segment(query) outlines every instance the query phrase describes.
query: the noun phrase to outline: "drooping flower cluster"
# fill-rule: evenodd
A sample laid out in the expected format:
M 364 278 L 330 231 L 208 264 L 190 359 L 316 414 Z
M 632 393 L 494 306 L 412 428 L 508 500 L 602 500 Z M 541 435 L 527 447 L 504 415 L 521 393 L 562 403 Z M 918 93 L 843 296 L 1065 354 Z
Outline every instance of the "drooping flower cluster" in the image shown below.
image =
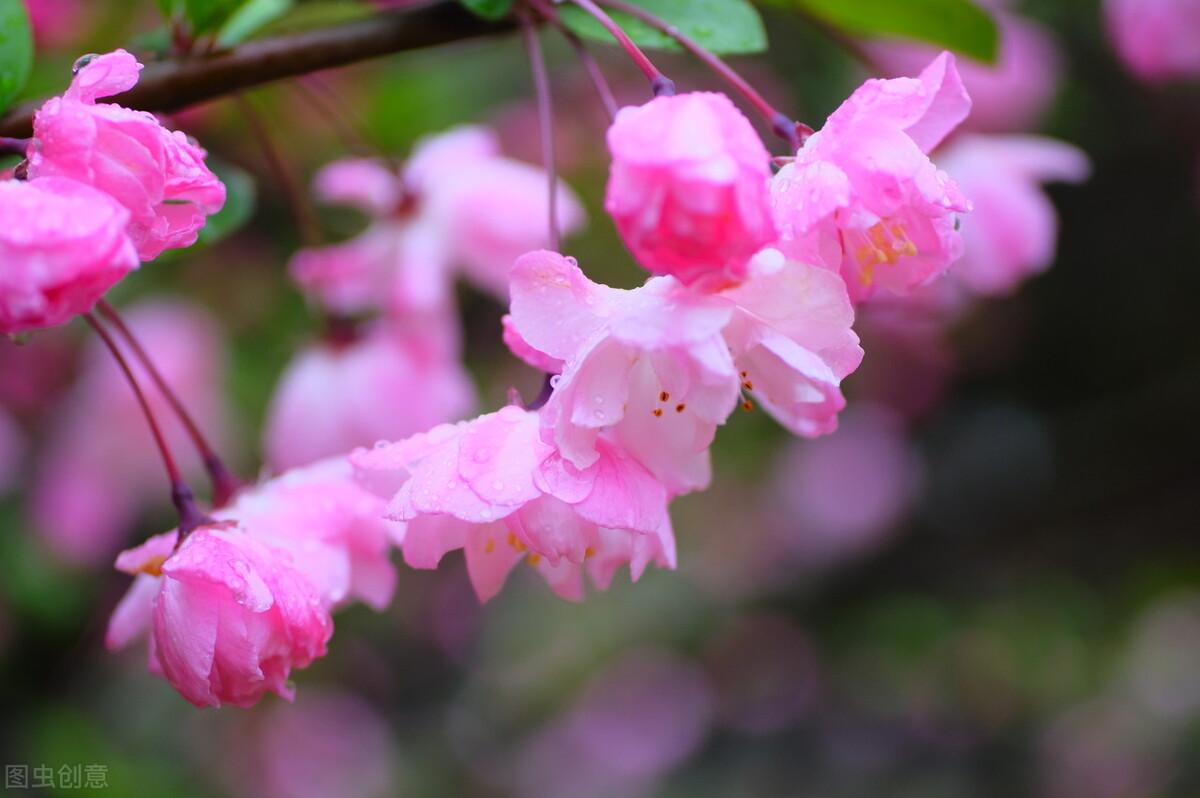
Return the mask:
M 168 131 L 153 115 L 96 100 L 125 91 L 136 84 L 141 65 L 123 49 L 80 60 L 70 87 L 61 97 L 50 98 L 34 116 L 34 131 L 23 170 L 28 180 L 0 180 L 0 257 L 6 266 L 0 277 L 0 334 L 59 325 L 75 315 L 88 312 L 104 292 L 144 260 L 150 260 L 166 249 L 193 245 L 207 216 L 222 208 L 226 189 L 204 163 L 205 152 L 179 131 Z
M 400 173 L 380 160 L 357 159 L 335 162 L 317 174 L 314 189 L 322 201 L 353 206 L 373 219 L 366 231 L 347 242 L 302 250 L 292 259 L 291 274 L 302 290 L 328 313 L 340 319 L 339 329 L 351 334 L 316 344 L 300 354 L 287 370 L 273 401 L 264 438 L 269 464 L 280 471 L 378 440 L 401 438 L 462 417 L 474 406 L 474 392 L 460 361 L 459 331 L 453 291 L 455 273 L 500 299 L 506 298 L 509 269 L 520 254 L 545 243 L 548 211 L 545 173 L 541 169 L 500 156 L 498 139 L 483 127 L 461 127 L 422 141 Z M 579 228 L 584 217 L 580 203 L 564 184 L 559 186 L 558 225 L 567 233 Z M 367 329 L 356 330 L 346 319 L 367 314 L 380 316 Z M 335 394 L 326 389 L 331 383 L 344 387 Z

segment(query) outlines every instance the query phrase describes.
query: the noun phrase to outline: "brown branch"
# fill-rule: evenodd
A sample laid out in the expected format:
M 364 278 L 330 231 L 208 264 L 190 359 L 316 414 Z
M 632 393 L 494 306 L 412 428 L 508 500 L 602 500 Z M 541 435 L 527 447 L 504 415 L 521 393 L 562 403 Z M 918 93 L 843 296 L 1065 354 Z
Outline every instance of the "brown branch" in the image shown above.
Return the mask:
M 269 82 L 354 63 L 393 53 L 440 45 L 513 29 L 512 21 L 488 22 L 470 13 L 457 2 L 441 2 L 424 8 L 380 13 L 368 18 L 307 32 L 261 39 L 218 53 L 174 59 L 148 65 L 135 88 L 110 100 L 134 109 L 169 112 Z M 25 137 L 31 134 L 32 118 L 41 101 L 20 104 L 0 120 L 0 136 Z

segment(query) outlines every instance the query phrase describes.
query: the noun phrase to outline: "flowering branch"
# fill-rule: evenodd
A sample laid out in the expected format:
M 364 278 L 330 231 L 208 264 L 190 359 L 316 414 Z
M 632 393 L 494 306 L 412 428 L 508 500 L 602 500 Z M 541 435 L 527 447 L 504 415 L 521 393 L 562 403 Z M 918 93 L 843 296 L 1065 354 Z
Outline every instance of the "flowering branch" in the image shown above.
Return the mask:
M 567 0 L 591 16 L 612 35 L 650 82 L 655 96 L 672 95 L 676 92 L 674 83 L 662 73 L 621 27 L 601 8 L 592 0 Z
M 455 2 L 443 2 L 424 8 L 380 13 L 369 18 L 302 33 L 263 38 L 223 52 L 174 58 L 147 66 L 135 88 L 113 98 L 114 102 L 134 109 L 169 112 L 266 83 L 326 69 L 348 65 L 384 55 L 434 46 L 510 30 L 513 22 L 489 22 L 474 15 Z M 19 105 L 0 119 L 0 136 L 21 137 L 30 135 L 33 113 L 43 104 L 40 100 Z

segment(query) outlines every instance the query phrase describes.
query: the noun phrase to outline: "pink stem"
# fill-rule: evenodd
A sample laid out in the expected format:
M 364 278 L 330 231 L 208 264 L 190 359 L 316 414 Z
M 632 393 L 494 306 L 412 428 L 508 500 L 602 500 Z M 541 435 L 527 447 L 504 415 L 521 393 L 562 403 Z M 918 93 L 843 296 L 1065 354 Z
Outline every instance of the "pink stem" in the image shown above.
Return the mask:
M 661 72 L 618 24 L 601 8 L 592 0 L 568 0 L 590 15 L 612 35 L 650 82 L 655 96 L 673 95 L 675 91 L 675 84 Z
M 558 198 L 552 98 L 544 56 L 535 26 L 527 15 L 522 14 L 520 18 L 527 51 L 531 66 L 537 97 L 541 144 L 544 168 L 548 177 L 549 239 L 551 249 L 557 251 L 560 247 L 560 235 L 557 210 Z

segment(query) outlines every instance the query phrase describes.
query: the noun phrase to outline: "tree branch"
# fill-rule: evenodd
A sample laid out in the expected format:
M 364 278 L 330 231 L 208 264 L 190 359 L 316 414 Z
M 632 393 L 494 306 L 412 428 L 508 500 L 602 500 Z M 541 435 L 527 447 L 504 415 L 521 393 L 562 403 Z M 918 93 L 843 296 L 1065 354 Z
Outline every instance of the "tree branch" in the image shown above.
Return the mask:
M 134 109 L 167 112 L 273 81 L 355 63 L 383 55 L 444 44 L 510 30 L 513 22 L 488 22 L 471 13 L 456 2 L 443 2 L 420 9 L 379 13 L 372 17 L 312 31 L 256 40 L 227 51 L 148 64 L 135 88 L 110 100 Z M 0 136 L 25 137 L 31 134 L 32 118 L 41 101 L 20 104 L 0 120 Z

